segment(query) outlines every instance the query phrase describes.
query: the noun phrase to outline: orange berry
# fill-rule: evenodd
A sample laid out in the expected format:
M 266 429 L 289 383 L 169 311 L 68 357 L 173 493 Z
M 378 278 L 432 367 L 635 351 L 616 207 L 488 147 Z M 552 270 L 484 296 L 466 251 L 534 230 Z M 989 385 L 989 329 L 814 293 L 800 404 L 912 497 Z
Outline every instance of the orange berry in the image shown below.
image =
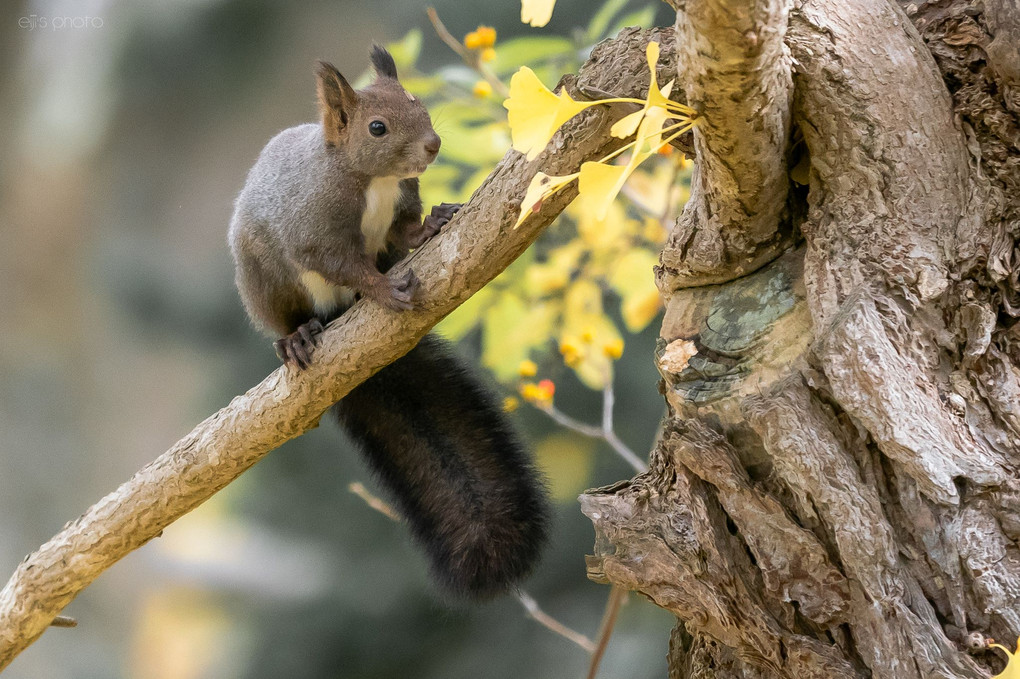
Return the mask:
M 555 393 L 555 384 L 550 379 L 543 379 L 536 385 L 543 395 L 543 400 L 550 401 L 553 397 Z
M 493 27 L 480 25 L 477 28 L 475 32 L 478 36 L 480 43 L 480 47 L 489 48 L 493 47 L 496 41 L 497 34 L 495 29 Z

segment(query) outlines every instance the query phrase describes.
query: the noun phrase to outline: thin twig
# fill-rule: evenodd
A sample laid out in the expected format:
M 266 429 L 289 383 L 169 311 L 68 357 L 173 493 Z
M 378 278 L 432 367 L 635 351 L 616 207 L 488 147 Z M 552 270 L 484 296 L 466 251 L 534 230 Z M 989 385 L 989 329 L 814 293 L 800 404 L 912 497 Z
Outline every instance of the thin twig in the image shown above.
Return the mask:
M 541 405 L 537 408 L 545 413 L 554 421 L 564 427 L 581 434 L 593 438 L 604 438 L 604 432 L 598 427 L 586 424 L 566 414 L 550 405 Z
M 381 513 L 396 522 L 400 522 L 402 519 L 396 510 L 387 503 L 373 494 L 360 482 L 353 482 L 348 485 L 348 490 L 359 497 L 371 508 Z
M 526 593 L 522 591 L 517 593 L 517 597 L 526 610 L 530 617 L 551 631 L 563 637 L 580 646 L 590 654 L 596 652 L 596 644 L 586 636 L 569 628 L 542 610 L 535 599 Z M 396 511 L 388 504 L 373 494 L 361 482 L 353 482 L 347 487 L 350 491 L 362 499 L 371 508 L 398 522 L 402 520 Z
M 643 461 L 628 447 L 618 438 L 614 431 L 605 432 L 604 438 L 607 443 L 613 448 L 615 452 L 629 464 L 639 473 L 644 473 L 648 471 L 648 465 Z
M 426 13 L 436 32 L 439 38 L 445 43 L 466 62 L 470 59 L 470 54 L 464 46 L 452 35 L 439 18 L 437 13 L 434 7 L 427 7 Z
M 603 393 L 602 427 L 587 424 L 568 415 L 557 409 L 550 403 L 536 405 L 538 409 L 548 415 L 553 421 L 570 430 L 588 437 L 602 439 L 623 459 L 639 473 L 648 471 L 647 464 L 616 435 L 613 422 L 613 410 L 615 399 L 612 383 L 608 383 Z
M 607 378 L 607 383 L 603 390 L 602 427 L 602 432 L 609 432 L 613 430 L 613 411 L 615 404 L 615 394 L 613 389 L 611 380 Z
M 595 653 L 597 649 L 596 643 L 586 636 L 567 627 L 550 616 L 541 609 L 535 599 L 526 593 L 522 591 L 517 593 L 517 598 L 524 607 L 530 617 L 551 631 L 567 639 L 583 648 L 590 654 Z
M 627 591 L 618 585 L 613 585 L 610 592 L 597 637 L 596 647 L 593 651 L 587 679 L 595 679 L 603 656 L 613 632 L 619 611 L 627 596 Z
M 481 61 L 480 54 L 476 51 L 465 48 L 458 39 L 451 34 L 440 19 L 437 12 L 433 7 L 426 8 L 426 13 L 439 38 L 457 54 L 461 57 L 465 64 L 474 70 L 492 86 L 494 90 L 504 97 L 509 97 L 509 90 L 503 82 Z
M 648 471 L 647 465 L 628 447 L 619 439 L 615 432 L 613 416 L 615 401 L 615 392 L 611 381 L 607 379 L 607 384 L 603 392 L 603 408 L 602 423 L 603 435 L 607 443 L 625 460 L 640 473 Z

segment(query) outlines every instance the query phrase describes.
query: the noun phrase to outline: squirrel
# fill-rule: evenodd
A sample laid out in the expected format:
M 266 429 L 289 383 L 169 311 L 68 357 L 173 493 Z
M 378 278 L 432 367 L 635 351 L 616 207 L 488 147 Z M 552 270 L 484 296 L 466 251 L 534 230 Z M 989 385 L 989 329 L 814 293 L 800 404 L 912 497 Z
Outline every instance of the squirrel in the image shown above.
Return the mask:
M 376 44 L 370 55 L 376 78 L 366 88 L 356 91 L 333 65 L 319 61 L 316 74 L 320 121 L 281 131 L 263 149 L 236 201 L 228 238 L 236 269 L 236 283 L 247 314 L 259 329 L 279 339 L 273 344 L 283 364 L 306 369 L 324 325 L 339 316 L 361 297 L 392 310 L 412 309 L 420 282 L 411 270 L 396 278 L 385 273 L 411 249 L 421 246 L 449 221 L 460 206 L 444 202 L 423 219 L 418 178 L 439 153 L 441 143 L 423 103 L 400 85 L 392 55 Z M 399 511 L 428 555 L 433 575 L 451 593 L 482 600 L 507 591 L 530 572 L 547 537 L 548 503 L 543 485 L 522 444 L 490 390 L 452 352 L 447 342 L 429 333 L 408 354 L 382 369 L 334 405 L 332 411 L 394 498 Z

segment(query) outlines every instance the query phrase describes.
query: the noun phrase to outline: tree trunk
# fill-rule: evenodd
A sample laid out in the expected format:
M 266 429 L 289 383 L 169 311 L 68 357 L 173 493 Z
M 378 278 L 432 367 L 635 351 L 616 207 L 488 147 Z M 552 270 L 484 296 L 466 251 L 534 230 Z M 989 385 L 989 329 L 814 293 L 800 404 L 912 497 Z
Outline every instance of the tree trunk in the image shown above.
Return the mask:
M 886 677 L 890 678 L 987 677 L 1004 665 L 984 644 L 991 636 L 1009 645 L 1020 633 L 1020 252 L 1020 9 L 1016 0 L 942 0 L 898 6 L 883 0 L 678 0 L 674 60 L 688 102 L 705 116 L 693 139 L 697 158 L 690 200 L 673 230 L 656 275 L 667 306 L 657 358 L 669 412 L 646 474 L 581 496 L 598 537 L 588 576 L 639 591 L 678 616 L 669 651 L 670 677 Z

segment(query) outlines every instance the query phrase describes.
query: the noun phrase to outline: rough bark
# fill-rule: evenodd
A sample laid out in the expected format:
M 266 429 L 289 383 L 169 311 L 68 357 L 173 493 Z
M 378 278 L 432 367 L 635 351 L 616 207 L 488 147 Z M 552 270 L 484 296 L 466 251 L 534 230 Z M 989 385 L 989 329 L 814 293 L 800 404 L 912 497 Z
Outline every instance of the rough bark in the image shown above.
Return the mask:
M 755 270 L 784 251 L 787 239 L 780 231 L 789 183 L 786 152 L 793 91 L 790 51 L 785 43 L 791 0 L 725 0 L 721 2 L 691 2 L 686 5 L 685 21 L 677 23 L 676 39 L 679 80 L 691 105 L 702 116 L 701 133 L 693 137 L 698 161 L 691 183 L 691 196 L 663 254 L 659 283 L 668 289 L 724 282 Z
M 984 677 L 1002 668 L 1002 660 L 984 649 L 984 639 L 1010 640 L 1020 634 L 1020 349 L 1016 319 L 1020 311 L 1020 7 L 1008 0 L 978 4 L 955 0 L 897 5 L 884 1 L 676 0 L 679 76 L 694 106 L 706 114 L 693 139 L 698 155 L 690 200 L 663 251 L 657 278 L 667 306 L 658 361 L 669 412 L 646 474 L 582 496 L 582 509 L 596 525 L 596 555 L 588 560 L 590 577 L 640 591 L 679 616 L 670 647 L 670 677 Z M 667 360 L 675 343 L 693 344 L 698 352 L 686 362 Z
M 546 152 L 530 164 L 517 152 L 510 152 L 444 231 L 397 268 L 412 266 L 422 281 L 422 300 L 414 312 L 392 313 L 362 301 L 325 330 L 311 367 L 304 372 L 282 368 L 196 427 L 192 432 L 77 519 L 24 560 L 0 594 L 0 670 L 45 631 L 59 612 L 92 581 L 123 556 L 157 536 L 165 527 L 212 496 L 276 447 L 314 427 L 325 410 L 376 371 L 410 350 L 431 327 L 510 264 L 577 194 L 567 189 L 545 203 L 541 213 L 513 230 L 522 196 L 535 173 L 563 174 L 618 147 L 622 142 L 608 134 L 615 117 L 598 108 L 582 113 L 559 132 Z M 564 82 L 576 97 L 583 97 L 581 87 L 613 92 L 623 96 L 643 96 L 646 85 L 645 46 L 649 39 L 670 40 L 672 30 L 654 32 L 629 31 L 597 48 L 579 75 Z

